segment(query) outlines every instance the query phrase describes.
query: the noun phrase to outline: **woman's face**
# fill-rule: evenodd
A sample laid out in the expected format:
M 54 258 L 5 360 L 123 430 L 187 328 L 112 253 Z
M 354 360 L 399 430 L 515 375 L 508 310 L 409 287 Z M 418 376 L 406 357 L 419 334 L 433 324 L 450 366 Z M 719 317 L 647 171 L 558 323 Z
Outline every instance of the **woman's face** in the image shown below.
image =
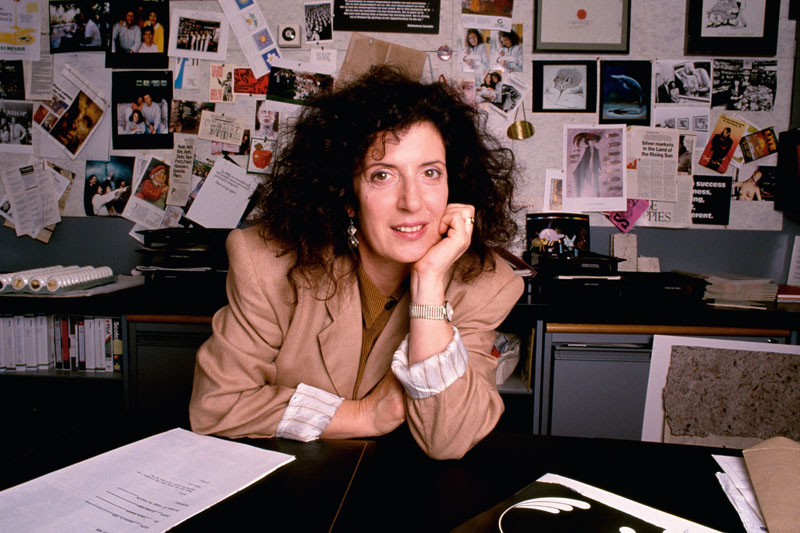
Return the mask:
M 512 43 L 511 42 L 510 38 L 504 35 L 503 34 L 500 38 L 501 45 L 504 47 L 509 48 L 510 48 Z
M 359 204 L 359 211 L 349 213 L 359 220 L 359 253 L 366 268 L 380 269 L 395 266 L 410 266 L 424 256 L 429 249 L 440 241 L 439 225 L 448 203 L 448 181 L 444 143 L 438 131 L 431 123 L 423 122 L 414 125 L 398 139 L 389 137 L 385 143 L 385 154 L 381 153 L 384 148 L 379 140 L 368 150 L 362 173 L 354 178 L 354 188 Z
M 472 32 L 471 31 L 468 35 L 468 41 L 469 45 L 473 47 L 477 45 L 478 43 L 478 39 L 476 34 Z

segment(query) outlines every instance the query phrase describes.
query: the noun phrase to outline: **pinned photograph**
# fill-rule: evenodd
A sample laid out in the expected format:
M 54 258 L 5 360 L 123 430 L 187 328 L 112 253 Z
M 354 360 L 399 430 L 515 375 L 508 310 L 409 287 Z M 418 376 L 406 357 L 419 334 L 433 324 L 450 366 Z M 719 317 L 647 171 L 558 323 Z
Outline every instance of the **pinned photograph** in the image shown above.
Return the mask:
M 0 100 L 25 100 L 25 86 L 23 72 L 23 64 L 22 60 L 2 60 L 0 63 Z
M 474 28 L 466 28 L 462 43 L 460 40 L 461 56 L 461 68 L 463 72 L 472 72 L 485 73 L 489 68 L 489 52 L 491 37 L 491 31 L 489 30 Z
M 334 79 L 330 73 L 305 70 L 313 64 L 277 60 L 270 71 L 269 76 L 269 84 L 267 99 L 290 104 L 303 105 L 304 100 L 319 93 L 324 92 L 332 88 Z
M 33 153 L 31 129 L 33 121 L 33 102 L 0 100 L 0 152 Z
M 137 2 L 127 2 L 120 5 L 114 4 L 111 19 L 111 37 L 110 46 L 106 54 L 106 68 L 164 68 L 168 66 L 167 46 L 169 38 L 169 8 L 167 0 L 141 0 Z
M 744 170 L 736 169 L 737 180 L 733 185 L 733 198 L 737 200 L 748 201 L 771 201 L 775 199 L 775 192 L 777 185 L 777 167 L 773 166 L 758 166 L 747 174 Z
M 63 1 L 49 1 L 50 54 L 72 52 L 97 51 L 105 51 L 110 29 L 109 17 L 111 13 L 111 2 L 95 2 L 81 1 L 77 2 Z
M 708 106 L 710 101 L 712 82 L 710 77 L 711 65 L 710 61 L 678 60 L 659 60 L 654 63 L 656 90 L 656 104 L 675 104 Z
M 123 71 L 112 73 L 112 144 L 115 149 L 148 148 L 173 148 L 173 133 L 169 130 L 170 111 L 172 100 L 172 77 L 170 71 Z
M 173 9 L 171 20 L 172 31 L 169 39 L 168 56 L 224 61 L 226 55 L 229 27 L 222 12 L 205 12 L 180 9 Z
M 740 111 L 771 111 L 774 105 L 777 89 L 777 60 L 772 60 L 715 59 L 713 63 L 714 67 L 713 77 L 714 81 L 711 103 L 712 107 Z
M 513 24 L 511 28 L 507 31 L 500 31 L 492 32 L 493 37 L 491 42 L 492 54 L 491 66 L 509 72 L 523 72 L 523 45 L 522 40 L 523 24 Z
M 305 42 L 329 42 L 333 40 L 333 19 L 332 12 L 333 10 L 331 2 L 315 2 L 304 4 L 304 14 Z
M 170 131 L 175 133 L 190 134 L 196 135 L 199 129 L 201 114 L 203 110 L 214 111 L 216 104 L 209 102 L 200 102 L 184 100 L 174 100 L 171 107 L 169 126 Z
M 132 192 L 133 178 L 134 157 L 111 156 L 108 161 L 86 161 L 84 189 L 84 210 L 86 216 L 121 216 L 127 202 Z

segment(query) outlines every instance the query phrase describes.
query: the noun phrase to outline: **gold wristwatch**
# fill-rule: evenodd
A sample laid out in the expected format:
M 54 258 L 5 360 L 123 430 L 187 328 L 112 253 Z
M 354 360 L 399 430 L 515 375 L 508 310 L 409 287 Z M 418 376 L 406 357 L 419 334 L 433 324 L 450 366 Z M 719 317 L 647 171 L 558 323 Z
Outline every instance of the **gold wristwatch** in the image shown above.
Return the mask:
M 413 319 L 417 318 L 439 320 L 444 320 L 448 323 L 452 323 L 453 317 L 453 308 L 446 300 L 443 305 L 424 305 L 411 303 L 409 307 L 409 317 Z

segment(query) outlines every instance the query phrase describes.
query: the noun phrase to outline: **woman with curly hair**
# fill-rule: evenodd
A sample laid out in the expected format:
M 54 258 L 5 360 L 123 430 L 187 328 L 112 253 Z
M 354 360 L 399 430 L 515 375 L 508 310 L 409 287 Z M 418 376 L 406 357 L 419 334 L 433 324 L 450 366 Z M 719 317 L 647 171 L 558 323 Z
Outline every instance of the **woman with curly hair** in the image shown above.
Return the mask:
M 513 154 L 485 131 L 485 116 L 459 98 L 454 90 L 442 83 L 421 84 L 388 67 L 374 67 L 370 72 L 344 87 L 311 99 L 289 131 L 283 131 L 272 171 L 260 197 L 258 221 L 252 228 L 232 231 L 228 239 L 229 269 L 227 285 L 228 305 L 214 315 L 212 336 L 198 351 L 190 415 L 193 431 L 236 437 L 280 437 L 308 441 L 320 438 L 360 438 L 387 434 L 405 422 L 420 447 L 433 458 L 459 458 L 493 428 L 504 408 L 495 385 L 496 362 L 491 354 L 496 329 L 522 294 L 523 282 L 491 248 L 509 243 L 517 230 L 510 209 L 516 170 Z

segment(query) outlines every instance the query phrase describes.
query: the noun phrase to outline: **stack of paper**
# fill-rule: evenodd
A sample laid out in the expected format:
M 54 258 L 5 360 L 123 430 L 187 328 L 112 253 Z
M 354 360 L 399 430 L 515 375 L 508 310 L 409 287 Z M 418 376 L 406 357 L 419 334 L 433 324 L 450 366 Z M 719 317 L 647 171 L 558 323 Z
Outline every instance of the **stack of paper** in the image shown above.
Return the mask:
M 778 284 L 770 278 L 760 278 L 731 274 L 703 274 L 688 272 L 681 272 L 685 274 L 703 279 L 707 282 L 703 298 L 705 300 L 713 300 L 716 305 L 741 306 L 750 306 L 757 307 L 765 302 L 772 302 L 776 300 L 778 289 Z

